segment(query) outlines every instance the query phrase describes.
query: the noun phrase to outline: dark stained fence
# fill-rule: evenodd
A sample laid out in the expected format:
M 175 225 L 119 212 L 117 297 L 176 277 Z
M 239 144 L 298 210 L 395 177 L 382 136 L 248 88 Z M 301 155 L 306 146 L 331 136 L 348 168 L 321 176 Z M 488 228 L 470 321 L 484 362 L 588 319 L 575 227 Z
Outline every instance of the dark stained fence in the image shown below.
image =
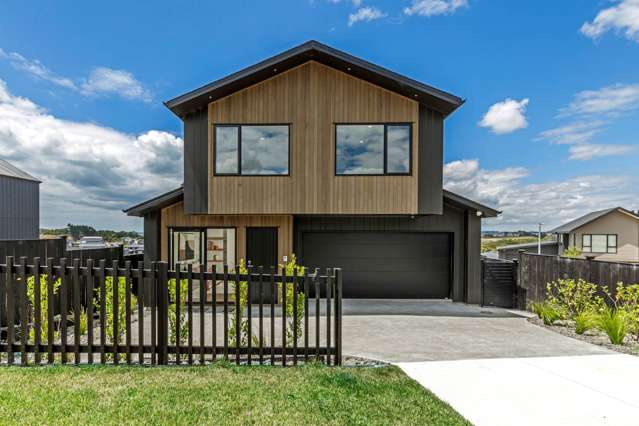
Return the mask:
M 124 262 L 123 248 L 120 244 L 119 246 L 96 248 L 81 248 L 77 247 L 67 248 L 66 253 L 63 257 L 80 260 L 82 266 L 86 266 L 86 261 L 89 259 L 105 259 L 109 265 L 116 260 L 120 262 Z
M 586 259 L 575 259 L 558 256 L 543 255 L 520 253 L 517 291 L 518 295 L 518 307 L 523 310 L 532 302 L 540 302 L 545 300 L 547 283 L 560 279 L 580 279 L 597 284 L 614 295 L 617 283 L 632 284 L 639 283 L 639 265 L 634 264 L 609 262 Z
M 0 316 L 7 316 L 9 326 L 4 327 L 0 336 L 0 361 L 5 364 L 79 363 L 203 364 L 222 359 L 234 361 L 238 364 L 275 364 L 284 366 L 315 360 L 331 365 L 340 365 L 342 357 L 342 278 L 340 269 L 328 269 L 324 275 L 318 272 L 296 276 L 287 275 L 286 271 L 266 273 L 262 268 L 252 268 L 243 274 L 225 267 L 222 272 L 206 271 L 203 264 L 197 273 L 190 264 L 186 270 L 170 270 L 165 262 L 154 263 L 147 269 L 141 261 L 135 269 L 131 263 L 114 260 L 110 266 L 103 260 L 96 262 L 88 258 L 84 267 L 78 258 L 72 261 L 48 259 L 43 263 L 38 257 L 28 263 L 26 258 L 16 259 L 9 257 L 0 266 Z M 234 297 L 239 283 L 241 294 L 255 292 L 262 297 L 266 290 L 282 292 L 283 305 L 278 306 L 259 297 L 256 304 L 249 297 L 244 307 L 239 303 L 246 298 Z M 139 286 L 141 292 L 150 291 L 153 304 L 149 307 L 136 301 L 144 294 L 135 295 L 132 290 L 135 283 L 146 279 L 150 285 Z M 220 306 L 204 297 L 208 290 L 215 296 L 218 287 L 224 293 L 224 303 Z M 325 287 L 326 297 L 306 298 L 310 288 Z M 291 301 L 290 308 L 285 308 L 287 297 Z M 316 310 L 309 311 L 310 305 L 316 305 Z M 33 277 L 41 277 L 38 284 Z
M 11 256 L 17 258 L 24 256 L 31 259 L 38 257 L 42 259 L 51 258 L 57 259 L 64 258 L 66 253 L 66 240 L 59 238 L 54 239 L 20 240 L 6 240 L 0 241 L 0 259 L 4 260 L 7 256 Z
M 512 308 L 516 306 L 516 296 L 517 262 L 500 260 L 488 259 L 483 258 L 482 261 L 482 267 L 481 271 L 482 277 L 482 306 L 493 306 L 507 308 Z

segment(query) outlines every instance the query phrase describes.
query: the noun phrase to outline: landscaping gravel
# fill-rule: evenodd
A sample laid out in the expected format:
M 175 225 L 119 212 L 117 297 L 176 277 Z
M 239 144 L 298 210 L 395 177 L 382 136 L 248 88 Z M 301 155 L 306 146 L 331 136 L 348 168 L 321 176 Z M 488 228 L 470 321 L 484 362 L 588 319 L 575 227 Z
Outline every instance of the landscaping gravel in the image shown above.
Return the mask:
M 537 317 L 532 317 L 527 320 L 536 325 L 566 336 L 574 338 L 592 344 L 605 347 L 611 350 L 630 355 L 639 356 L 639 343 L 630 336 L 626 336 L 623 345 L 615 345 L 610 342 L 606 334 L 596 329 L 591 329 L 580 335 L 574 331 L 574 321 L 563 320 L 557 321 L 551 326 L 545 325 L 542 320 Z

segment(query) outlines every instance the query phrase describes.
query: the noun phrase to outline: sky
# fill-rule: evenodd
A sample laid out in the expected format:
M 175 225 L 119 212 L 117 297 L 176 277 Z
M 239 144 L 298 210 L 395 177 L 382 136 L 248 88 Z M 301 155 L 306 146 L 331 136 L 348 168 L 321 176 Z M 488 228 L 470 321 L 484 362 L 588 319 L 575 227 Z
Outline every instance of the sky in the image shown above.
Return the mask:
M 639 0 L 589 0 L 516 2 L 504 0 L 372 0 L 190 1 L 186 7 L 180 2 L 94 2 L 5 0 L 0 7 L 0 157 L 41 179 L 41 227 L 62 227 L 71 222 L 103 229 L 142 230 L 142 219 L 125 217 L 121 209 L 176 187 L 182 182 L 182 123 L 161 103 L 311 39 L 313 39 L 464 98 L 466 103 L 445 121 L 445 187 L 504 212 L 498 219 L 484 220 L 484 229 L 535 229 L 539 221 L 548 229 L 593 210 L 617 206 L 639 210 Z

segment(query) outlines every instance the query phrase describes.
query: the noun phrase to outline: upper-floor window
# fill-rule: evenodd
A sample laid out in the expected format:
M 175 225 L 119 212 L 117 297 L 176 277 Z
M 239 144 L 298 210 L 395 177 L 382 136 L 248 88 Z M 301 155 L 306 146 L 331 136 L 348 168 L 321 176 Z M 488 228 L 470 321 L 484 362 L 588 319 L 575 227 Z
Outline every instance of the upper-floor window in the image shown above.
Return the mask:
M 617 235 L 613 234 L 582 234 L 582 251 L 585 253 L 610 253 L 614 254 L 617 253 Z
M 289 125 L 225 125 L 214 125 L 214 174 L 219 175 L 289 175 Z
M 335 150 L 336 154 L 335 173 L 339 175 L 407 175 L 411 173 L 411 143 L 412 125 L 407 123 L 398 124 L 337 124 L 335 131 Z

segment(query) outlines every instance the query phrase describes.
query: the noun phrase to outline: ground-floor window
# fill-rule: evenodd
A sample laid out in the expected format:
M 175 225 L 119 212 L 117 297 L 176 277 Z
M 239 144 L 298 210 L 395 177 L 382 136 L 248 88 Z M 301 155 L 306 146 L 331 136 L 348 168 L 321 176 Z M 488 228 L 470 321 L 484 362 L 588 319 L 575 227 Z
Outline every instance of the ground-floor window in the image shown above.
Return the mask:
M 217 272 L 222 272 L 225 264 L 231 269 L 235 267 L 236 259 L 236 228 L 213 227 L 203 228 L 191 228 L 171 227 L 169 231 L 169 263 L 172 269 L 177 263 L 182 271 L 187 271 L 190 263 L 193 272 L 199 272 L 204 265 L 207 271 L 211 271 L 215 267 Z M 213 297 L 211 283 L 206 283 L 206 298 L 209 302 Z M 194 295 L 195 299 L 199 301 L 199 280 L 194 280 L 195 284 Z M 220 287 L 218 293 L 222 292 Z

